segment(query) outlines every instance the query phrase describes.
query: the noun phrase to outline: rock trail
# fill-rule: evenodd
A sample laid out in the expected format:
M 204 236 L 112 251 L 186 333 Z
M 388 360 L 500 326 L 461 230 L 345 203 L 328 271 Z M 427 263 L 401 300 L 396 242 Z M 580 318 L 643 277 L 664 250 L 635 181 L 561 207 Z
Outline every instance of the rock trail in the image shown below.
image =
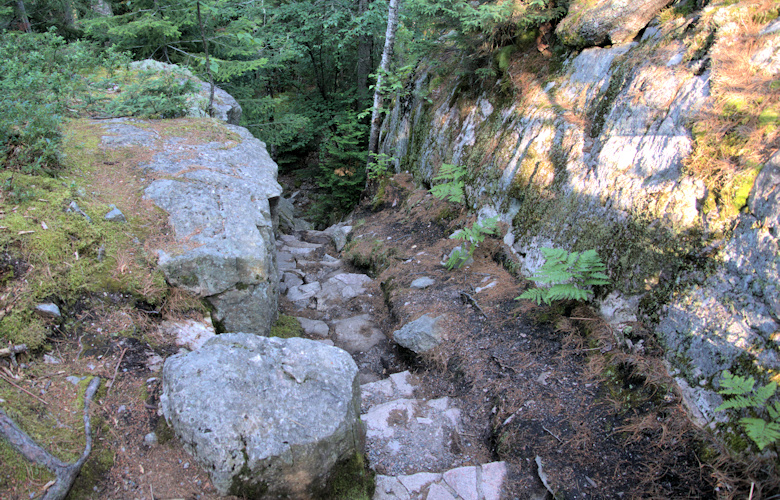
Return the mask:
M 324 231 L 300 230 L 281 235 L 277 240 L 277 249 L 282 309 L 299 320 L 306 335 L 323 343 L 337 346 L 352 354 L 360 370 L 362 402 L 361 417 L 366 429 L 366 452 L 370 466 L 377 474 L 374 500 L 499 500 L 507 473 L 504 461 L 473 465 L 468 446 L 461 443 L 462 418 L 457 399 L 450 397 L 431 397 L 421 386 L 420 380 L 408 371 L 399 371 L 403 364 L 397 359 L 388 335 L 381 330 L 374 317 L 374 283 L 368 275 L 351 272 L 348 265 L 336 255 L 352 228 L 347 224 L 338 224 Z

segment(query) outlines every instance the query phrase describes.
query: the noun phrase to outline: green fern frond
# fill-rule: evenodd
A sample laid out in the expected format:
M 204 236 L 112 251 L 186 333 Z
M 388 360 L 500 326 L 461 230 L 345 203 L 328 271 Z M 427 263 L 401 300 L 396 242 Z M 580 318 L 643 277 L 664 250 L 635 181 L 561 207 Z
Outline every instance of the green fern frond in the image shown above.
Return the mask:
M 767 446 L 780 440 L 780 402 L 775 402 L 771 405 L 767 405 L 768 400 L 774 395 L 777 389 L 777 384 L 773 381 L 763 386 L 755 388 L 755 379 L 751 377 L 747 378 L 733 374 L 729 371 L 725 370 L 720 381 L 721 387 L 719 393 L 730 397 L 715 409 L 721 411 L 728 409 L 742 410 L 751 409 L 760 415 L 768 414 L 770 421 L 760 418 L 742 417 L 740 422 L 746 433 L 761 451 Z
M 443 180 L 449 182 L 461 180 L 466 174 L 466 169 L 465 167 L 444 163 L 446 164 L 442 164 L 437 175 L 433 177 L 433 180 Z
M 548 296 L 549 300 L 576 300 L 578 301 L 587 300 L 589 296 L 592 292 L 578 288 L 572 284 L 558 284 L 551 287 L 548 292 Z
M 562 249 L 545 248 L 540 249 L 546 259 L 544 263 L 531 277 L 534 282 L 552 285 L 551 287 L 539 289 L 533 295 L 539 304 L 541 300 L 548 304 L 553 300 L 574 300 L 581 301 L 588 300 L 594 293 L 586 287 L 597 285 L 606 285 L 610 283 L 609 277 L 603 272 L 606 268 L 594 249 L 583 252 L 568 252 Z M 528 291 L 517 298 L 532 298 Z
M 739 420 L 748 436 L 753 440 L 760 450 L 763 450 L 766 446 L 774 443 L 780 440 L 780 423 L 776 422 L 768 422 L 759 418 L 750 418 L 746 417 Z
M 448 164 L 442 164 L 438 174 L 432 178 L 436 181 L 444 181 L 443 183 L 433 186 L 430 190 L 431 194 L 441 200 L 445 200 L 455 203 L 465 203 L 465 187 L 464 178 L 467 172 L 465 167 Z
M 744 395 L 752 391 L 755 384 L 755 379 L 752 377 L 746 379 L 738 375 L 733 375 L 729 370 L 725 370 L 720 381 L 721 389 L 718 390 L 718 393 L 724 395 Z
M 547 299 L 547 295 L 543 289 L 538 288 L 534 288 L 525 291 L 519 296 L 514 299 L 517 300 L 522 299 L 533 300 L 539 305 L 543 302 L 549 304 L 549 301 Z
M 755 406 L 753 403 L 754 402 L 752 398 L 739 395 L 735 395 L 734 397 L 724 401 L 724 402 L 715 409 L 715 411 L 722 411 L 728 409 L 742 409 L 751 408 Z
M 769 415 L 771 419 L 776 421 L 780 419 L 780 402 L 775 402 L 774 404 L 767 407 L 767 410 Z
M 441 200 L 444 200 L 455 203 L 462 203 L 465 201 L 464 188 L 463 182 L 451 182 L 447 183 L 441 184 L 432 187 L 430 191 L 432 195 Z

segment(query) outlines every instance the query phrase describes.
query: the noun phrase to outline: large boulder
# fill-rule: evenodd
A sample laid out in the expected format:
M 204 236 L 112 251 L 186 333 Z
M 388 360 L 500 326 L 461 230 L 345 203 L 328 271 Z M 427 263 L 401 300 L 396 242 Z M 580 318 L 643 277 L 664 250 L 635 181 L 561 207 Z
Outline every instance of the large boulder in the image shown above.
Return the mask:
M 320 495 L 335 465 L 363 451 L 364 433 L 359 417 L 360 397 L 357 366 L 345 351 L 310 340 L 297 338 L 282 339 L 239 333 L 218 335 L 198 350 L 169 357 L 164 364 L 161 406 L 166 419 L 182 442 L 209 473 L 215 488 L 222 495 L 231 494 L 253 498 L 306 498 Z
M 556 29 L 556 34 L 564 44 L 581 48 L 611 44 L 620 44 L 631 41 L 663 8 L 670 4 L 672 0 L 596 0 L 575 0 L 570 3 L 568 14 L 561 22 Z
M 217 142 L 193 144 L 178 137 L 161 137 L 153 130 L 143 129 L 133 122 L 125 121 L 107 125 L 112 131 L 125 137 L 134 137 L 143 134 L 152 135 L 152 143 L 163 143 L 146 166 L 149 176 L 156 179 L 145 189 L 145 196 L 167 212 L 176 240 L 175 246 L 159 251 L 159 263 L 169 282 L 207 299 L 215 309 L 214 317 L 226 331 L 242 331 L 267 335 L 277 315 L 278 295 L 278 276 L 272 211 L 282 191 L 276 180 L 277 166 L 271 159 L 263 143 L 255 138 L 244 128 L 230 125 L 225 126 L 234 138 L 229 147 Z

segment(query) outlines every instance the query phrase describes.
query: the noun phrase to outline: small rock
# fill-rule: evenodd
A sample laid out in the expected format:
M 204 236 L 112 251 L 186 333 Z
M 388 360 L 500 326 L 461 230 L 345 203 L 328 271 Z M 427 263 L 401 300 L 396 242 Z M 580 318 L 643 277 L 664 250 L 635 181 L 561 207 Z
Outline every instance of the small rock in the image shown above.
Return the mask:
M 444 487 L 437 483 L 431 486 L 427 496 L 427 500 L 456 500 L 456 498 Z
M 48 354 L 44 354 L 43 359 L 44 359 L 44 363 L 49 364 L 60 364 L 62 361 L 58 358 L 54 356 Z
M 359 352 L 366 352 L 383 340 L 385 339 L 385 335 L 371 322 L 370 315 L 364 314 L 334 322 L 334 338 L 337 346 L 352 354 Z
M 91 222 L 91 218 L 79 207 L 75 201 L 72 201 L 66 210 L 67 213 L 75 213 L 80 215 L 86 218 L 88 222 Z
M 287 293 L 288 300 L 295 302 L 308 300 L 313 297 L 321 290 L 321 286 L 319 282 L 315 282 L 307 284 L 290 287 Z
M 36 313 L 41 317 L 50 319 L 61 318 L 61 313 L 59 307 L 53 303 L 43 303 L 36 306 Z
M 312 336 L 324 338 L 328 336 L 329 332 L 329 328 L 327 324 L 323 321 L 318 320 L 314 320 L 303 317 L 295 317 L 300 323 L 305 333 Z
M 432 278 L 426 277 L 416 278 L 409 287 L 417 289 L 424 289 L 434 284 L 436 282 Z
M 111 222 L 118 222 L 123 223 L 127 222 L 127 221 L 123 213 L 119 209 L 112 205 L 113 208 L 104 216 L 104 219 Z
M 478 500 L 479 496 L 477 489 L 477 471 L 476 467 L 461 467 L 445 472 L 443 475 L 445 481 L 459 496 L 465 500 Z
M 85 379 L 86 377 L 69 376 L 65 378 L 66 380 L 74 385 L 78 385 L 78 384 L 80 381 Z
M 398 344 L 419 354 L 430 350 L 439 345 L 442 339 L 442 329 L 441 320 L 444 316 L 433 318 L 426 314 L 404 326 L 400 329 L 393 332 L 393 338 Z
M 155 433 L 156 432 L 150 432 L 144 436 L 144 443 L 148 445 L 154 445 L 158 443 L 158 439 Z
M 127 409 L 126 405 L 120 405 L 118 409 L 117 408 L 117 413 L 122 413 L 126 411 L 127 411 Z

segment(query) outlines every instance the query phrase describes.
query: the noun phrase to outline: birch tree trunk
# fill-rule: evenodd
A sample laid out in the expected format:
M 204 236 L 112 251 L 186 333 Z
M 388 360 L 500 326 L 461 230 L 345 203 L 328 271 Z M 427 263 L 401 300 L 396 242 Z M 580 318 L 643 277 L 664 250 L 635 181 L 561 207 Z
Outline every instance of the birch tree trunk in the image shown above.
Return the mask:
M 378 151 L 379 131 L 381 124 L 381 110 L 383 102 L 382 95 L 385 75 L 388 71 L 393 52 L 398 22 L 398 6 L 399 0 L 390 0 L 389 6 L 387 27 L 383 52 L 374 92 L 374 100 L 372 113 L 369 143 L 369 153 L 368 168 L 374 161 L 374 157 Z

